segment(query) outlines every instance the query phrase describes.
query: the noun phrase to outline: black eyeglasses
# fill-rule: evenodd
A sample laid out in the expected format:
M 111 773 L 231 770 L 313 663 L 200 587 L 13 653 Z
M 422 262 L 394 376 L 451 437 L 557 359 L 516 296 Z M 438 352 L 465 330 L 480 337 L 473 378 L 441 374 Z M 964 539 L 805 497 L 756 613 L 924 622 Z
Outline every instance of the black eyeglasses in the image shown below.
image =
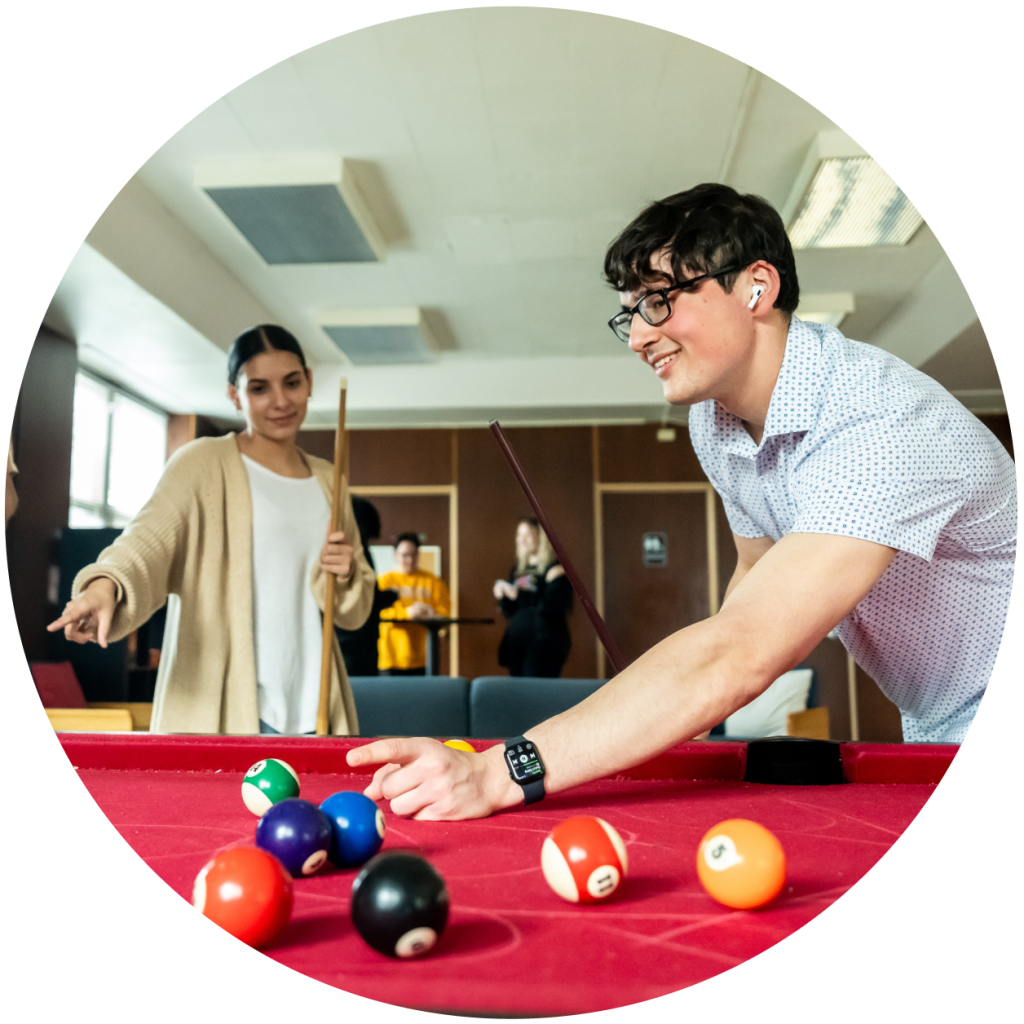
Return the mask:
M 676 283 L 664 288 L 650 291 L 632 308 L 623 310 L 608 321 L 608 325 L 619 340 L 625 343 L 629 342 L 632 320 L 637 312 L 650 326 L 656 326 L 666 321 L 673 313 L 668 299 L 669 293 L 677 290 L 692 291 L 704 280 L 715 278 L 734 272 L 739 267 L 729 267 L 718 271 L 708 273 Z

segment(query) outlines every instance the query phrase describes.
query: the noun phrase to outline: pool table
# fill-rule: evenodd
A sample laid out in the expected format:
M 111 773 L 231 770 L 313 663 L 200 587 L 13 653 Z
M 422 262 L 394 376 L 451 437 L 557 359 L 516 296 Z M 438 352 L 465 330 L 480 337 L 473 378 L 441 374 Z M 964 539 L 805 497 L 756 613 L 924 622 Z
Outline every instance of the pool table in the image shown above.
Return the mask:
M 263 953 L 300 973 L 363 996 L 415 1009 L 472 1015 L 547 1016 L 600 1010 L 634 1003 L 686 987 L 731 968 L 785 938 L 835 901 L 875 863 L 919 812 L 956 753 L 956 746 L 842 744 L 845 785 L 799 787 L 744 783 L 745 743 L 685 743 L 629 771 L 487 819 L 452 823 L 419 822 L 398 818 L 387 809 L 384 849 L 409 848 L 428 858 L 446 879 L 452 903 L 448 927 L 430 956 L 398 962 L 372 951 L 356 934 L 348 916 L 350 885 L 357 871 L 332 868 L 297 881 L 290 925 Z M 165 883 L 190 900 L 195 875 L 215 851 L 231 845 L 252 843 L 256 821 L 239 796 L 244 770 L 268 755 L 287 760 L 300 775 L 303 797 L 318 802 L 339 789 L 363 789 L 370 777 L 347 769 L 344 753 L 362 740 L 295 737 L 212 737 L 63 733 L 59 738 L 82 782 L 125 840 Z M 695 855 L 699 839 L 710 826 L 730 817 L 751 817 L 774 832 L 786 851 L 789 877 L 780 897 L 760 911 L 735 912 L 711 900 L 696 878 Z M 597 814 L 614 825 L 628 845 L 629 875 L 607 903 L 575 906 L 555 897 L 542 876 L 539 859 L 543 838 L 557 822 L 574 814 Z M 491 742 L 472 741 L 481 750 Z

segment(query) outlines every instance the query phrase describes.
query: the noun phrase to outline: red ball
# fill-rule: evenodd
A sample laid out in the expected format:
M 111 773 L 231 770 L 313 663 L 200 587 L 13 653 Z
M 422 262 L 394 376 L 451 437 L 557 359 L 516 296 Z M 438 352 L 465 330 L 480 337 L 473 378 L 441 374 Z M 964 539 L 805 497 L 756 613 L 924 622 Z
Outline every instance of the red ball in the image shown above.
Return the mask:
M 616 830 L 601 818 L 590 816 L 579 816 L 567 819 L 555 827 L 543 843 L 541 854 L 541 865 L 545 878 L 555 893 L 570 902 L 596 903 L 610 896 L 618 887 L 628 870 L 628 860 L 625 845 Z
M 274 856 L 259 848 L 237 847 L 220 852 L 200 870 L 194 884 L 193 905 L 206 916 L 237 938 L 251 946 L 258 948 L 268 943 L 282 930 L 289 920 L 293 901 L 292 879 L 283 866 Z

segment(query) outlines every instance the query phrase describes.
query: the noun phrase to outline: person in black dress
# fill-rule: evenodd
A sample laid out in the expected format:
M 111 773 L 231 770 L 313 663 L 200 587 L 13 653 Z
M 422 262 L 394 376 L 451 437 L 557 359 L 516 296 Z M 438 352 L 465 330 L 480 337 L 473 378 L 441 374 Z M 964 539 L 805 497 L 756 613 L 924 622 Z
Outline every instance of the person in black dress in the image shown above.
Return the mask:
M 378 644 L 381 610 L 394 604 L 398 597 L 397 591 L 381 589 L 375 581 L 375 592 L 370 614 L 363 626 L 355 630 L 336 629 L 348 676 L 378 676 Z M 379 514 L 374 505 L 363 497 L 352 496 L 353 511 L 359 530 L 364 549 L 364 554 L 371 567 L 375 569 L 369 545 L 380 536 L 381 524 Z
M 572 647 L 566 617 L 572 606 L 573 591 L 562 567 L 557 561 L 548 539 L 535 519 L 523 518 L 518 522 L 516 536 L 516 561 L 507 580 L 496 580 L 493 593 L 508 623 L 498 651 L 499 664 L 508 669 L 511 676 L 558 677 Z

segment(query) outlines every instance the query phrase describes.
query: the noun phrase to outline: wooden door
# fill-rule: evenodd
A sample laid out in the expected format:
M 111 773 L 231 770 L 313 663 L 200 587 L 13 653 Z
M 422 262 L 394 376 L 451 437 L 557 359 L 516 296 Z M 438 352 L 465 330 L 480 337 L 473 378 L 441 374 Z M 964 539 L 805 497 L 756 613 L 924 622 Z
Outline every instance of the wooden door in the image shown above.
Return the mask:
M 670 634 L 711 614 L 710 602 L 705 493 L 701 492 L 679 493 L 602 493 L 604 598 L 605 618 L 610 631 L 628 663 Z M 644 566 L 644 534 L 664 534 L 668 555 L 663 566 Z

